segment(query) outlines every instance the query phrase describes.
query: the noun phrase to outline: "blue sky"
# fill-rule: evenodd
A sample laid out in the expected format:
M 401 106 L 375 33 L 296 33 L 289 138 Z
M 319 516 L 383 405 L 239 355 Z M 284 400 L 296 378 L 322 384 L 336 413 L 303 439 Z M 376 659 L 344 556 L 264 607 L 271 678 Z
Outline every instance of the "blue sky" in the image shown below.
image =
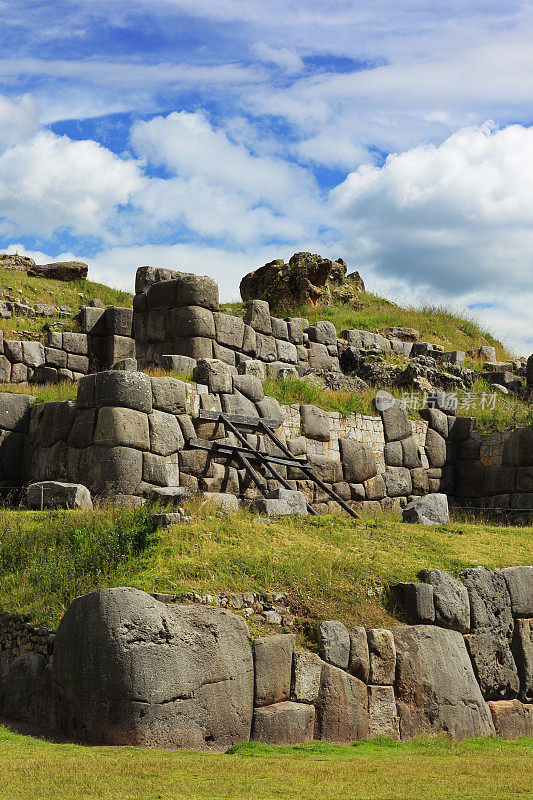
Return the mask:
M 0 0 L 4 50 L 0 58 L 0 247 L 48 260 L 73 256 L 88 261 L 92 278 L 131 289 L 136 267 L 147 262 L 216 276 L 224 299 L 237 299 L 239 278 L 250 269 L 301 249 L 347 259 L 372 289 L 402 301 L 471 307 L 494 332 L 523 354 L 533 351 L 533 180 L 532 9 L 526 2 L 469 2 L 306 0 L 262 3 L 251 0 L 61 0 Z

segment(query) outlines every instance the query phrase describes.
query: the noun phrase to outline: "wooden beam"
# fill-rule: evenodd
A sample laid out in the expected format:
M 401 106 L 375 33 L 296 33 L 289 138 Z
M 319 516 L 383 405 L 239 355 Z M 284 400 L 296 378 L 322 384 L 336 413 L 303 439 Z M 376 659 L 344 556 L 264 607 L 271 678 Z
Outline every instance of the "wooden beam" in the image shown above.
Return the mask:
M 244 453 L 248 458 L 253 460 L 268 461 L 277 465 L 298 468 L 305 466 L 310 466 L 307 461 L 301 461 L 258 451 L 225 443 L 200 439 L 191 439 L 188 444 L 192 447 L 212 452 L 219 453 L 225 456 L 237 455 L 239 453 Z
M 199 410 L 198 419 L 213 421 L 219 421 L 223 417 L 229 422 L 246 427 L 255 428 L 259 427 L 260 423 L 270 429 L 276 429 L 281 426 L 278 420 L 240 415 L 228 414 L 224 412 L 213 411 L 206 409 Z

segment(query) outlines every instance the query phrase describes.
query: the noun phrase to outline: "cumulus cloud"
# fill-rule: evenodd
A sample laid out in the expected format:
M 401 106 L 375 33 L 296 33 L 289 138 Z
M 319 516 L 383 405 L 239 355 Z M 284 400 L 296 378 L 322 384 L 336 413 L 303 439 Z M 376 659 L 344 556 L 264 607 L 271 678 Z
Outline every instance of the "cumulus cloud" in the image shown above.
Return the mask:
M 403 153 L 389 155 L 382 167 L 363 165 L 330 193 L 330 204 L 344 234 L 344 248 L 353 263 L 413 292 L 419 297 L 438 297 L 487 307 L 487 316 L 510 320 L 514 312 L 505 310 L 516 306 L 513 298 L 518 296 L 533 304 L 533 161 L 533 128 L 515 125 L 499 130 L 490 124 L 462 129 L 439 145 L 418 146 Z M 513 341 L 525 343 L 526 329 L 531 326 L 531 314 L 512 330 Z M 515 328 L 520 326 L 524 329 L 520 339 Z
M 58 136 L 48 131 L 41 131 L 35 136 L 6 150 L 0 157 L 0 232 L 9 233 L 20 230 L 27 234 L 48 237 L 58 230 L 69 230 L 78 235 L 89 235 L 104 238 L 111 235 L 121 205 L 127 204 L 132 196 L 142 185 L 142 179 L 136 162 L 123 160 L 94 141 L 73 141 L 65 136 Z
M 168 178 L 150 180 L 137 202 L 154 221 L 164 223 L 181 222 L 200 235 L 245 243 L 270 239 L 292 240 L 301 236 L 310 225 L 317 225 L 322 207 L 317 185 L 310 172 L 297 165 L 272 155 L 256 155 L 244 144 L 231 139 L 226 129 L 214 127 L 203 113 L 176 112 L 164 117 L 157 117 L 148 122 L 138 122 L 132 129 L 131 144 L 136 154 L 153 166 L 166 168 Z

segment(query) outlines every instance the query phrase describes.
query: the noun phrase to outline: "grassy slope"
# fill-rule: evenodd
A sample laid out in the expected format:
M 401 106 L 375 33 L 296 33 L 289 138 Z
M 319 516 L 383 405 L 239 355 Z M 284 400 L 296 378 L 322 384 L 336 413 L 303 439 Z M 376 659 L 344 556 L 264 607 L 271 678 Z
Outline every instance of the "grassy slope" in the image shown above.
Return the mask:
M 311 322 L 326 320 L 333 322 L 339 334 L 342 329 L 353 328 L 376 332 L 390 327 L 399 326 L 413 327 L 421 333 L 421 340 L 443 345 L 447 349 L 457 349 L 468 350 L 484 345 L 495 346 L 498 358 L 504 359 L 509 357 L 509 353 L 501 342 L 495 339 L 477 319 L 474 315 L 469 315 L 463 310 L 453 310 L 437 306 L 427 306 L 404 308 L 392 302 L 365 291 L 359 295 L 363 307 L 358 310 L 346 305 L 307 307 L 286 309 L 278 312 L 279 316 L 299 316 L 307 318 Z M 226 311 L 243 316 L 245 307 L 243 303 L 225 304 Z
M 121 748 L 83 747 L 71 744 L 56 744 L 20 735 L 0 727 L 0 797 L 9 800 L 151 800 L 334 800 L 417 800 L 424 797 L 445 800 L 507 800 L 512 797 L 530 797 L 532 789 L 531 762 L 533 740 L 503 741 L 495 738 L 467 740 L 459 743 L 441 739 L 423 739 L 405 743 L 361 741 L 349 747 L 320 743 L 291 747 L 271 747 L 251 743 L 232 748 L 230 752 L 216 754 Z
M 97 587 L 131 585 L 147 591 L 215 593 L 229 591 L 286 591 L 300 616 L 312 620 L 338 618 L 348 623 L 388 625 L 394 622 L 384 588 L 391 582 L 414 578 L 421 568 L 441 568 L 454 575 L 468 566 L 483 565 L 493 567 L 531 563 L 533 528 L 502 527 L 453 521 L 445 527 L 429 528 L 401 523 L 396 515 L 381 514 L 358 521 L 336 516 L 302 519 L 257 520 L 245 511 L 222 518 L 192 503 L 193 521 L 155 533 L 148 512 L 102 510 L 94 512 L 31 512 L 3 510 L 0 519 L 0 608 L 10 613 L 27 613 L 37 623 L 54 626 L 72 599 Z
M 377 412 L 374 405 L 375 392 L 378 387 L 369 391 L 332 391 L 321 387 L 307 379 L 291 377 L 282 380 L 269 378 L 264 381 L 265 394 L 276 398 L 281 404 L 310 403 L 327 410 L 340 412 L 343 416 L 355 413 L 376 416 Z M 533 424 L 533 406 L 513 396 L 494 395 L 493 387 L 478 378 L 470 392 L 457 392 L 458 404 L 458 414 L 476 418 L 476 428 L 485 433 Z M 420 419 L 419 408 L 408 408 L 408 415 L 413 419 Z M 398 390 L 388 389 L 389 392 L 400 399 L 410 395 L 409 391 L 404 394 Z M 474 405 L 469 404 L 468 399 L 475 392 L 478 397 Z M 487 402 L 485 406 L 478 398 L 484 392 L 487 396 Z M 494 398 L 494 407 L 490 404 Z M 421 395 L 417 395 L 420 402 Z
M 87 280 L 67 282 L 37 277 L 30 277 L 24 273 L 0 268 L 0 300 L 8 294 L 18 298 L 20 302 L 25 302 L 33 306 L 38 303 L 44 303 L 56 306 L 69 306 L 76 312 L 81 305 L 86 305 L 92 300 L 98 298 L 106 305 L 132 306 L 133 296 L 129 293 Z M 62 319 L 58 317 L 44 318 L 31 318 L 13 317 L 9 319 L 0 319 L 0 330 L 4 331 L 5 338 L 16 339 L 19 331 L 30 331 L 39 333 L 43 338 L 44 324 L 61 320 L 68 328 L 76 328 L 71 319 Z
M 473 315 L 468 315 L 463 311 L 434 306 L 403 308 L 392 302 L 365 291 L 360 296 L 363 307 L 358 310 L 345 305 L 292 308 L 277 312 L 282 316 L 304 316 L 312 322 L 319 320 L 331 320 L 339 332 L 345 328 L 357 328 L 376 331 L 395 326 L 415 327 L 421 334 L 422 339 L 441 344 L 450 349 L 470 349 L 486 344 L 495 346 L 499 359 L 509 358 L 509 353 L 501 342 L 496 340 Z M 76 309 L 97 297 L 106 305 L 131 306 L 133 296 L 126 292 L 89 281 L 64 282 L 50 279 L 29 277 L 25 274 L 0 268 L 0 298 L 5 291 L 5 287 L 9 287 L 14 291 L 8 292 L 31 304 L 46 303 L 57 306 L 65 305 Z M 0 320 L 0 328 L 10 334 L 19 330 L 39 330 L 44 320 L 17 319 L 13 320 Z M 244 303 L 224 304 L 225 312 L 244 315 Z

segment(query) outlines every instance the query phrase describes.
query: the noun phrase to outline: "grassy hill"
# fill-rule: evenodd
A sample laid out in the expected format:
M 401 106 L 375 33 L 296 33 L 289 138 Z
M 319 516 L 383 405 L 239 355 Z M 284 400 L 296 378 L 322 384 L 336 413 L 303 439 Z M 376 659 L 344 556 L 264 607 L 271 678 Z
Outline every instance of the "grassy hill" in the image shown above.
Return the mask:
M 420 332 L 422 340 L 442 345 L 447 349 L 469 350 L 484 345 L 495 346 L 498 359 L 506 359 L 510 357 L 510 353 L 502 343 L 493 337 L 474 315 L 462 310 L 452 310 L 442 306 L 403 307 L 369 292 L 363 292 L 357 296 L 362 304 L 361 309 L 342 304 L 336 304 L 329 306 L 309 306 L 288 308 L 278 312 L 278 316 L 299 316 L 309 319 L 310 323 L 321 320 L 328 320 L 334 324 L 338 333 L 344 329 L 353 328 L 378 332 L 384 329 L 397 326 L 413 327 Z M 245 310 L 245 303 L 224 304 L 224 310 L 243 317 Z
M 338 332 L 346 328 L 354 328 L 377 331 L 396 326 L 414 327 L 420 332 L 422 339 L 440 344 L 449 349 L 472 349 L 484 344 L 495 346 L 498 358 L 507 359 L 511 355 L 504 345 L 495 339 L 475 317 L 459 310 L 453 310 L 437 306 L 429 306 L 405 308 L 369 292 L 363 292 L 358 296 L 362 304 L 361 308 L 356 309 L 346 305 L 289 308 L 279 312 L 279 316 L 300 316 L 308 318 L 310 322 L 328 320 L 334 323 Z M 30 277 L 23 273 L 0 268 L 0 300 L 7 294 L 17 297 L 28 304 L 45 303 L 56 306 L 69 306 L 75 310 L 97 298 L 107 305 L 132 306 L 133 294 L 87 280 L 64 282 L 46 278 Z M 17 331 L 27 330 L 40 332 L 48 320 L 40 318 L 14 318 L 10 320 L 0 319 L 0 328 L 10 338 L 16 338 Z M 225 312 L 244 316 L 245 303 L 222 304 Z
M 0 268 L 0 300 L 5 299 L 8 295 L 16 298 L 20 302 L 33 306 L 42 303 L 57 307 L 68 306 L 76 313 L 81 305 L 88 305 L 90 301 L 98 298 L 106 305 L 132 306 L 133 296 L 127 292 L 87 280 L 80 280 L 69 282 L 29 276 L 25 273 Z M 25 337 L 19 336 L 21 331 L 28 331 L 37 334 L 44 342 L 45 324 L 60 321 L 64 323 L 66 329 L 76 329 L 75 322 L 71 319 L 61 319 L 58 315 L 49 318 L 35 317 L 31 318 L 15 317 L 8 319 L 0 319 L 0 330 L 4 331 L 5 338 L 14 339 Z
M 508 527 L 468 522 L 455 515 L 449 525 L 431 528 L 400 522 L 399 514 L 366 515 L 360 520 L 337 516 L 300 519 L 260 519 L 245 511 L 222 517 L 190 500 L 191 523 L 156 531 L 150 508 L 138 511 L 102 509 L 91 512 L 33 512 L 3 509 L 0 515 L 0 607 L 4 612 L 29 614 L 33 621 L 50 627 L 56 624 L 73 598 L 98 587 L 129 585 L 151 592 L 214 594 L 227 591 L 286 592 L 299 619 L 300 639 L 307 640 L 315 620 L 337 618 L 348 624 L 389 625 L 398 620 L 388 599 L 387 585 L 400 580 L 414 580 L 420 568 L 440 568 L 455 576 L 468 566 L 498 567 L 530 563 L 533 527 Z

